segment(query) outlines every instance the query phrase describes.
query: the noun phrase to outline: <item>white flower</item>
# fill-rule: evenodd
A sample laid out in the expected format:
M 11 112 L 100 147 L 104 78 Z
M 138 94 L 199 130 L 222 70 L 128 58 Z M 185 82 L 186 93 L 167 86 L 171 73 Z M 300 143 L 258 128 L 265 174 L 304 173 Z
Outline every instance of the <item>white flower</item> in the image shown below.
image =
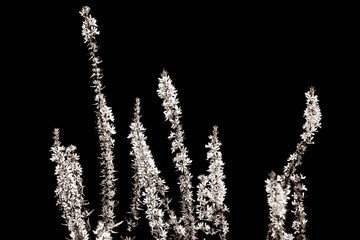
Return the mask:
M 207 160 L 209 161 L 208 176 L 202 175 L 199 176 L 200 182 L 197 187 L 197 199 L 198 203 L 196 207 L 196 212 L 201 224 L 197 226 L 207 234 L 214 234 L 218 232 L 222 232 L 221 239 L 226 239 L 226 235 L 228 231 L 228 224 L 225 218 L 225 214 L 228 210 L 227 206 L 224 203 L 226 193 L 226 189 L 224 181 L 225 177 L 223 170 L 224 163 L 222 160 L 222 155 L 220 151 L 221 142 L 218 139 L 218 135 L 217 126 L 213 126 L 213 131 L 211 136 L 209 136 L 210 142 L 205 147 L 209 149 L 207 155 Z M 212 222 L 211 226 L 208 230 L 206 222 Z
M 140 99 L 137 97 L 135 105 L 134 119 L 130 126 L 130 133 L 128 137 L 131 139 L 132 151 L 134 158 L 132 161 L 132 167 L 135 171 L 134 176 L 134 194 L 132 200 L 131 211 L 135 222 L 138 217 L 138 212 L 137 210 L 140 204 L 145 205 L 146 209 L 145 213 L 152 231 L 153 236 L 159 239 L 166 239 L 167 236 L 168 226 L 164 219 L 164 212 L 163 207 L 168 211 L 168 206 L 163 199 L 166 199 L 165 194 L 168 190 L 168 186 L 166 186 L 165 181 L 159 177 L 160 172 L 156 166 L 151 152 L 146 142 L 145 129 L 140 120 Z M 172 215 L 172 223 L 177 223 L 176 216 Z
M 269 216 L 270 220 L 268 235 L 268 239 L 281 239 L 281 240 L 288 239 L 306 239 L 305 233 L 307 220 L 303 203 L 304 197 L 304 191 L 308 191 L 306 187 L 301 181 L 306 178 L 304 175 L 295 173 L 297 169 L 302 163 L 302 158 L 307 148 L 308 144 L 314 144 L 313 140 L 315 133 L 321 126 L 321 114 L 314 88 L 310 87 L 309 91 L 305 93 L 306 99 L 306 108 L 304 112 L 304 116 L 306 121 L 303 126 L 304 132 L 300 135 L 301 141 L 297 144 L 295 152 L 289 156 L 282 175 L 276 175 L 273 171 L 270 175 L 270 179 L 266 179 L 266 191 L 268 194 L 268 203 L 270 212 Z M 293 214 L 293 218 L 292 227 L 295 233 L 285 233 L 284 224 L 286 219 L 287 205 L 289 198 L 289 194 L 292 190 L 291 196 L 293 200 L 291 202 L 294 207 Z
M 90 9 L 88 6 L 84 6 L 80 12 L 80 15 L 84 17 L 84 19 L 82 27 L 82 34 L 84 37 L 85 43 L 89 43 L 93 40 L 91 39 L 95 39 L 95 35 L 99 35 L 98 27 L 96 23 L 96 19 L 91 17 L 90 13 L 89 15 Z
M 99 35 L 98 27 L 96 23 L 96 19 L 92 18 L 90 14 L 90 7 L 84 6 L 80 12 L 81 16 L 84 18 L 82 28 L 82 34 L 88 47 L 92 69 L 92 73 L 91 77 L 95 96 L 95 100 L 97 124 L 97 129 L 101 153 L 100 154 L 100 160 L 102 179 L 100 184 L 102 188 L 101 192 L 102 196 L 101 203 L 102 201 L 102 208 L 100 216 L 103 218 L 97 224 L 104 223 L 104 233 L 102 233 L 102 237 L 109 235 L 114 229 L 119 223 L 115 224 L 114 220 L 115 216 L 114 211 L 115 202 L 114 197 L 116 192 L 115 185 L 116 179 L 114 175 L 115 171 L 113 162 L 114 158 L 114 152 L 113 150 L 115 141 L 112 135 L 116 133 L 115 127 L 113 123 L 114 122 L 114 118 L 111 107 L 108 107 L 104 93 L 102 92 L 103 88 L 101 80 L 102 77 L 101 68 L 98 66 L 101 62 L 100 58 L 96 55 L 98 48 L 96 41 L 96 35 Z
M 63 213 L 63 217 L 70 232 L 70 237 L 73 239 L 82 239 L 86 240 L 89 239 L 85 218 L 88 216 L 84 210 L 84 206 L 86 203 L 83 196 L 82 173 L 82 168 L 79 162 L 79 156 L 75 153 L 76 147 L 72 145 L 66 148 L 62 146 L 59 137 L 59 129 L 54 129 L 54 144 L 51 148 L 52 156 L 50 160 L 56 162 L 55 174 L 57 177 L 57 187 L 55 191 L 55 194 L 57 198 L 57 204 Z
M 172 141 L 171 146 L 171 150 L 175 155 L 173 161 L 178 172 L 180 172 L 178 179 L 178 184 L 180 188 L 181 196 L 181 210 L 183 214 L 182 219 L 184 222 L 186 235 L 193 239 L 195 238 L 195 224 L 193 214 L 193 204 L 192 181 L 192 176 L 189 167 L 193 161 L 188 156 L 188 151 L 184 144 L 184 134 L 180 120 L 182 112 L 177 95 L 177 91 L 173 84 L 171 79 L 167 72 L 164 69 L 159 80 L 158 89 L 157 91 L 158 95 L 163 101 L 162 105 L 164 109 L 165 120 L 170 122 L 172 130 L 168 138 Z

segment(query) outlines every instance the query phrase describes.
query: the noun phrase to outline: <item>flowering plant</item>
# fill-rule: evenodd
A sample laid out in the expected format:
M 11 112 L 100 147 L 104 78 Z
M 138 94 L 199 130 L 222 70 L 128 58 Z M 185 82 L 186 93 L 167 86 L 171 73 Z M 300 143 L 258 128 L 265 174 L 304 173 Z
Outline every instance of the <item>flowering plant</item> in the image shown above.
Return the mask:
M 76 146 L 72 145 L 65 147 L 60 141 L 60 130 L 55 127 L 50 160 L 56 164 L 55 173 L 57 184 L 55 191 L 56 203 L 60 209 L 71 240 L 112 240 L 116 229 L 122 222 L 126 221 L 127 231 L 120 234 L 120 239 L 133 240 L 136 236 L 135 229 L 142 223 L 138 220 L 144 215 L 151 236 L 155 239 L 193 240 L 209 238 L 228 239 L 229 229 L 227 215 L 230 211 L 225 201 L 227 191 L 225 180 L 223 155 L 220 149 L 222 145 L 218 137 L 218 126 L 214 126 L 208 142 L 205 146 L 207 153 L 208 168 L 206 173 L 198 176 L 199 182 L 194 189 L 191 168 L 192 160 L 189 156 L 189 151 L 184 142 L 185 134 L 181 120 L 183 112 L 178 96 L 178 92 L 168 72 L 164 69 L 158 80 L 157 94 L 162 101 L 165 121 L 169 123 L 172 159 L 177 175 L 177 183 L 180 195 L 180 215 L 171 205 L 171 200 L 168 195 L 169 187 L 157 166 L 147 141 L 146 129 L 141 120 L 140 98 L 135 98 L 134 116 L 130 125 L 129 139 L 131 147 L 131 166 L 133 175 L 130 211 L 123 221 L 115 222 L 116 192 L 116 172 L 114 163 L 115 157 L 114 151 L 115 119 L 111 108 L 107 103 L 102 80 L 103 76 L 96 38 L 99 33 L 96 19 L 91 16 L 89 7 L 84 6 L 79 14 L 83 17 L 82 33 L 90 58 L 92 87 L 94 92 L 96 125 L 100 152 L 99 156 L 101 180 L 101 212 L 95 228 L 91 228 L 89 219 L 92 212 L 86 208 L 87 202 L 84 197 L 82 176 L 83 172 L 80 162 L 80 158 L 76 153 Z M 281 174 L 276 174 L 273 170 L 265 181 L 265 188 L 269 210 L 269 220 L 267 240 L 306 240 L 306 226 L 307 222 L 304 204 L 305 193 L 307 189 L 304 183 L 305 176 L 297 172 L 309 144 L 314 144 L 314 135 L 321 126 L 321 113 L 314 87 L 310 87 L 309 91 L 305 93 L 306 100 L 304 131 L 300 136 L 295 152 L 290 155 Z M 289 221 L 290 211 L 293 217 L 291 225 L 285 224 Z
M 297 144 L 295 152 L 288 158 L 287 163 L 284 167 L 283 173 L 279 175 L 272 171 L 270 174 L 270 178 L 266 180 L 266 189 L 269 208 L 270 212 L 269 213 L 270 221 L 268 231 L 267 239 L 278 239 L 285 240 L 298 239 L 305 240 L 307 239 L 305 234 L 307 221 L 303 202 L 304 200 L 305 192 L 307 189 L 303 182 L 305 178 L 302 174 L 297 173 L 297 169 L 302 163 L 303 156 L 309 144 L 313 144 L 313 138 L 319 127 L 321 127 L 321 112 L 318 103 L 318 99 L 314 87 L 310 87 L 309 91 L 305 93 L 306 99 L 306 108 L 304 112 L 305 122 L 303 126 L 304 131 L 301 135 L 301 141 Z M 292 225 L 293 233 L 288 233 L 285 228 L 286 217 L 288 210 L 288 201 L 292 199 L 291 203 L 294 209 L 291 211 L 293 214 L 293 218 Z
M 174 155 L 173 161 L 178 174 L 178 181 L 181 197 L 181 216 L 176 216 L 175 210 L 170 207 L 170 200 L 167 194 L 169 188 L 157 168 L 150 149 L 148 145 L 144 127 L 141 121 L 140 110 L 140 99 L 136 97 L 133 119 L 128 137 L 131 143 L 131 150 L 133 175 L 133 191 L 129 215 L 126 219 L 128 235 L 119 237 L 126 240 L 134 239 L 133 231 L 139 224 L 139 220 L 143 211 L 152 235 L 155 239 L 177 239 L 196 240 L 200 231 L 208 235 L 217 235 L 222 239 L 226 239 L 229 230 L 225 214 L 229 210 L 224 203 L 226 192 L 223 171 L 224 162 L 219 148 L 221 144 L 217 137 L 217 127 L 214 128 L 210 143 L 205 147 L 209 148 L 208 156 L 209 164 L 208 176 L 201 175 L 202 182 L 198 186 L 197 206 L 192 205 L 195 201 L 193 194 L 192 177 L 190 166 L 192 162 L 188 155 L 188 150 L 184 143 L 184 131 L 180 122 L 182 112 L 177 95 L 177 91 L 168 73 L 164 70 L 159 81 L 157 93 L 163 101 L 165 120 L 171 123 L 171 131 L 169 137 L 171 141 L 171 150 Z M 85 208 L 86 202 L 84 198 L 82 182 L 82 168 L 79 161 L 79 157 L 75 153 L 76 146 L 65 147 L 61 145 L 59 138 L 59 129 L 54 129 L 54 143 L 51 149 L 52 155 L 51 160 L 57 164 L 55 171 L 58 186 L 55 191 L 55 195 L 70 233 L 70 238 L 75 240 L 92 239 L 93 234 L 97 240 L 112 240 L 116 229 L 123 221 L 115 223 L 115 200 L 116 190 L 115 186 L 114 149 L 115 141 L 113 137 L 115 133 L 114 117 L 111 107 L 107 104 L 102 81 L 103 75 L 100 66 L 101 60 L 97 54 L 98 50 L 96 36 L 100 34 L 96 21 L 90 14 L 90 8 L 86 6 L 79 12 L 83 18 L 82 33 L 89 52 L 92 69 L 91 79 L 95 97 L 96 128 L 100 147 L 101 198 L 101 213 L 95 229 L 91 229 L 89 222 L 90 212 Z

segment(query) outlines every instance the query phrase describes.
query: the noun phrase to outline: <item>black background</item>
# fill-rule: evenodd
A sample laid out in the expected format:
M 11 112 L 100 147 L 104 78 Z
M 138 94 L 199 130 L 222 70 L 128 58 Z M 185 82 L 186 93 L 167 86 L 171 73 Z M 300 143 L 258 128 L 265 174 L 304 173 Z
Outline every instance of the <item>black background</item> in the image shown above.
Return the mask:
M 280 173 L 289 155 L 294 151 L 302 130 L 305 93 L 311 85 L 315 87 L 323 117 L 321 129 L 315 137 L 315 145 L 310 146 L 304 157 L 304 162 L 299 171 L 307 177 L 305 183 L 308 188 L 305 203 L 309 221 L 307 234 L 310 239 L 329 239 L 336 235 L 351 236 L 353 229 L 351 225 L 356 189 L 351 188 L 357 175 L 350 173 L 359 157 L 355 156 L 357 136 L 354 121 L 358 106 L 357 95 L 353 93 L 358 77 L 351 74 L 357 66 L 353 45 L 355 28 L 350 27 L 354 17 L 338 6 L 268 5 L 256 4 L 252 6 L 219 4 L 187 5 L 114 4 L 103 1 L 57 2 L 50 1 L 40 4 L 19 4 L 8 20 L 13 23 L 7 35 L 11 45 L 3 45 L 11 54 L 7 61 L 14 68 L 7 68 L 11 73 L 9 92 L 6 101 L 15 105 L 4 109 L 4 116 L 17 126 L 3 125 L 10 134 L 6 141 L 12 147 L 4 150 L 12 153 L 6 162 L 15 163 L 5 169 L 6 193 L 17 212 L 10 214 L 7 223 L 18 230 L 13 234 L 39 239 L 65 239 L 68 235 L 55 200 L 56 178 L 54 174 L 55 164 L 49 160 L 53 128 L 60 128 L 63 145 L 77 145 L 84 174 L 85 196 L 94 212 L 90 219 L 94 228 L 100 211 L 98 147 L 95 127 L 94 102 L 90 79 L 91 71 L 88 54 L 81 35 L 82 19 L 79 12 L 84 4 L 91 6 L 91 13 L 98 21 L 100 33 L 98 40 L 104 76 L 103 81 L 108 104 L 113 109 L 117 133 L 115 137 L 115 166 L 118 171 L 116 220 L 123 220 L 129 208 L 131 184 L 129 125 L 132 121 L 135 98 L 141 98 L 142 119 L 156 164 L 170 187 L 170 193 L 177 209 L 178 191 L 168 136 L 170 127 L 164 120 L 162 104 L 156 92 L 159 77 L 163 69 L 167 70 L 175 85 L 183 112 L 182 122 L 190 157 L 193 161 L 194 187 L 198 181 L 196 176 L 206 172 L 207 166 L 205 145 L 214 125 L 218 125 L 226 176 L 227 194 L 226 203 L 229 207 L 230 239 L 264 239 L 267 231 L 268 211 L 264 182 L 271 170 Z M 122 236 L 126 229 L 124 224 L 119 229 Z M 141 228 L 147 230 L 147 225 L 143 221 Z

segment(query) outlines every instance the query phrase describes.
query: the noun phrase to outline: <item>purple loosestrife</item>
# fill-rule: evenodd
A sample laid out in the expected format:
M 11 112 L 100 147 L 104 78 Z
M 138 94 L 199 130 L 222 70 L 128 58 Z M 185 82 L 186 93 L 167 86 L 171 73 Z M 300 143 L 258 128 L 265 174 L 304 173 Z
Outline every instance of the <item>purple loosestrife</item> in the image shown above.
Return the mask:
M 76 240 L 85 240 L 89 239 L 88 225 L 87 225 L 85 220 L 88 216 L 88 214 L 84 207 L 86 203 L 83 196 L 82 173 L 82 169 L 79 163 L 79 156 L 75 153 L 76 147 L 72 145 L 68 147 L 62 146 L 59 137 L 59 129 L 54 129 L 54 143 L 51 148 L 52 156 L 50 160 L 56 163 L 55 174 L 57 177 L 57 187 L 55 191 L 55 194 L 57 198 L 57 204 L 62 211 L 63 215 L 62 216 L 65 220 L 67 226 L 69 230 L 71 239 Z
M 211 137 L 209 135 L 210 142 L 205 147 L 209 149 L 207 155 L 207 159 L 209 162 L 208 175 L 199 175 L 200 182 L 197 187 L 197 199 L 198 203 L 196 209 L 198 220 L 197 228 L 207 234 L 212 235 L 220 234 L 219 235 L 222 240 L 226 239 L 228 231 L 228 224 L 224 213 L 229 211 L 227 207 L 224 203 L 226 192 L 225 181 L 224 183 L 225 176 L 223 170 L 224 163 L 222 160 L 222 154 L 220 150 L 221 143 L 218 139 L 218 127 L 214 125 Z
M 157 91 L 158 95 L 163 101 L 162 106 L 165 108 L 164 113 L 166 121 L 169 121 L 171 125 L 171 132 L 168 139 L 172 140 L 172 145 L 171 149 L 172 153 L 175 153 L 174 161 L 176 169 L 179 172 L 178 183 L 180 187 L 181 199 L 181 205 L 182 215 L 181 219 L 184 223 L 185 231 L 185 239 L 189 239 L 193 240 L 196 239 L 195 219 L 193 213 L 194 209 L 193 204 L 192 179 L 192 175 L 189 168 L 192 162 L 188 155 L 188 151 L 184 144 L 184 132 L 180 120 L 182 112 L 177 96 L 177 92 L 168 73 L 164 70 L 159 79 L 158 89 Z
M 114 220 L 115 217 L 114 212 L 115 202 L 114 198 L 115 194 L 115 182 L 116 180 L 114 175 L 115 171 L 113 162 L 114 158 L 114 154 L 113 150 L 115 141 L 112 135 L 116 134 L 114 123 L 114 118 L 111 107 L 108 107 L 104 93 L 102 92 L 103 88 L 101 80 L 102 76 L 102 71 L 99 66 L 101 62 L 97 55 L 98 47 L 96 40 L 96 35 L 99 35 L 99 33 L 95 19 L 89 14 L 90 8 L 86 6 L 79 12 L 84 19 L 82 27 L 82 34 L 89 50 L 90 60 L 92 67 L 92 73 L 91 78 L 93 85 L 95 95 L 95 99 L 97 124 L 97 129 L 99 140 L 101 153 L 99 158 L 100 160 L 102 178 L 101 182 L 102 190 L 102 208 L 101 215 L 102 219 L 98 223 L 95 233 L 98 240 L 107 239 L 112 239 L 111 234 L 113 230 L 119 223 L 116 224 Z
M 190 171 L 191 160 L 188 156 L 188 151 L 184 144 L 184 133 L 180 120 L 182 113 L 177 96 L 177 91 L 165 69 L 159 79 L 157 94 L 163 101 L 165 120 L 171 123 L 171 129 L 169 137 L 171 141 L 171 150 L 174 155 L 173 161 L 177 172 L 181 198 L 181 217 L 178 218 L 170 207 L 170 200 L 167 195 L 169 188 L 160 176 L 160 171 L 156 166 L 145 135 L 145 129 L 140 119 L 140 100 L 136 98 L 134 116 L 128 137 L 131 142 L 132 169 L 134 173 L 133 180 L 133 194 L 130 206 L 130 218 L 126 219 L 129 233 L 137 226 L 140 215 L 140 211 L 144 210 L 144 215 L 148 222 L 152 236 L 156 239 L 196 240 L 198 229 L 209 235 L 217 235 L 222 239 L 226 239 L 228 231 L 228 224 L 224 214 L 229 210 L 224 203 L 226 192 L 224 180 L 223 164 L 217 133 L 217 127 L 214 125 L 213 134 L 209 137 L 211 141 L 206 146 L 209 150 L 207 156 L 209 163 L 208 175 L 201 175 L 198 187 L 198 204 L 196 208 L 196 215 L 199 219 L 195 219 L 192 179 L 192 175 Z M 116 134 L 112 109 L 107 104 L 106 98 L 103 92 L 101 61 L 98 55 L 98 48 L 96 36 L 100 34 L 96 21 L 90 14 L 90 8 L 85 5 L 79 13 L 83 17 L 82 30 L 82 35 L 90 55 L 92 87 L 94 90 L 96 125 L 100 148 L 101 200 L 101 213 L 95 231 L 91 229 L 89 221 L 89 213 L 85 207 L 87 203 L 84 199 L 82 180 L 82 170 L 75 146 L 63 147 L 59 139 L 59 129 L 54 130 L 54 143 L 50 150 L 52 154 L 50 160 L 56 163 L 55 174 L 57 178 L 57 187 L 55 191 L 57 202 L 70 233 L 71 240 L 86 240 L 90 239 L 103 240 L 112 240 L 115 228 L 123 222 L 116 223 L 114 211 L 116 203 L 114 199 L 116 192 L 115 186 L 114 149 L 115 140 L 112 135 Z M 295 187 L 293 198 L 293 203 L 296 207 L 294 211 L 296 216 L 303 216 L 301 202 L 305 186 L 301 184 Z M 293 227 L 297 232 L 301 232 L 301 221 L 293 223 Z M 290 175 L 296 178 L 293 182 L 302 180 L 302 176 Z M 118 237 L 127 240 L 135 239 L 135 236 Z M 304 136 L 307 139 L 311 138 L 311 134 Z M 313 128 L 307 124 L 306 128 Z M 307 116 L 312 114 L 310 110 Z
M 304 112 L 305 122 L 303 126 L 304 132 L 300 135 L 301 140 L 297 145 L 294 153 L 290 155 L 284 168 L 282 175 L 276 175 L 273 171 L 270 175 L 270 179 L 266 179 L 266 190 L 268 198 L 268 202 L 270 209 L 270 221 L 267 239 L 289 239 L 306 240 L 307 238 L 305 234 L 307 221 L 303 202 L 307 187 L 301 182 L 306 178 L 301 174 L 296 173 L 296 171 L 301 164 L 303 156 L 309 144 L 314 144 L 313 139 L 315 134 L 321 126 L 321 112 L 318 103 L 318 99 L 314 87 L 310 87 L 309 91 L 305 93 L 306 99 L 306 108 Z M 294 232 L 290 234 L 286 233 L 284 226 L 286 219 L 287 205 L 291 189 L 292 191 L 291 197 L 292 199 L 291 203 L 294 210 L 292 210 L 293 215 L 292 228 Z
M 131 213 L 134 220 L 128 220 L 128 230 L 130 230 L 137 225 L 137 221 L 139 218 L 139 212 L 143 204 L 146 208 L 145 214 L 150 226 L 152 235 L 157 239 L 169 239 L 168 236 L 169 227 L 172 226 L 177 234 L 180 234 L 184 231 L 178 226 L 178 222 L 174 212 L 169 207 L 166 193 L 169 189 L 164 180 L 159 176 L 160 172 L 156 166 L 151 152 L 146 142 L 145 129 L 140 120 L 140 99 L 136 98 L 134 117 L 133 121 L 130 126 L 130 133 L 128 137 L 131 139 L 132 150 L 130 155 L 134 157 L 132 161 L 132 167 L 134 171 L 133 195 L 131 207 Z M 165 213 L 169 214 L 169 223 L 165 217 Z
M 306 99 L 306 108 L 304 112 L 304 116 L 306 121 L 303 127 L 304 131 L 301 135 L 301 141 L 297 145 L 295 152 L 288 157 L 288 164 L 284 168 L 284 177 L 286 181 L 290 181 L 298 166 L 302 165 L 302 158 L 309 144 L 314 144 L 313 139 L 315 134 L 321 126 L 321 119 L 322 115 L 318 103 L 318 98 L 316 94 L 315 96 L 315 91 L 314 87 L 310 87 L 309 91 L 305 93 Z

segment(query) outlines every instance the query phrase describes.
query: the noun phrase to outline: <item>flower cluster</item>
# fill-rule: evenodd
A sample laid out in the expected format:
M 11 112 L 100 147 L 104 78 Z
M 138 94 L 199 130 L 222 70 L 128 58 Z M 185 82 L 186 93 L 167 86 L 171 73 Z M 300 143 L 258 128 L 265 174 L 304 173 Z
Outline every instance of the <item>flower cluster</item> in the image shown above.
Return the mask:
M 82 173 L 82 169 L 79 163 L 79 156 L 75 153 L 76 147 L 72 145 L 68 147 L 62 146 L 59 137 L 59 129 L 54 129 L 54 143 L 51 148 L 52 156 L 50 160 L 56 163 L 55 174 L 57 177 L 57 187 L 55 191 L 55 194 L 57 198 L 57 204 L 63 213 L 62 217 L 64 218 L 70 232 L 71 239 L 76 240 L 85 240 L 89 239 L 88 227 L 85 220 L 88 216 L 88 214 L 84 207 L 86 203 L 83 196 Z
M 173 160 L 176 168 L 180 173 L 178 179 L 178 183 L 180 187 L 181 196 L 182 220 L 184 222 L 187 239 L 196 239 L 195 234 L 195 220 L 193 214 L 193 204 L 192 181 L 192 175 L 189 168 L 192 162 L 188 155 L 188 151 L 184 144 L 184 132 L 180 120 L 182 112 L 177 95 L 177 91 L 173 84 L 171 79 L 166 71 L 164 70 L 159 79 L 158 89 L 157 91 L 158 95 L 163 101 L 162 105 L 164 108 L 165 119 L 171 123 L 171 128 L 172 130 L 168 138 L 172 141 L 171 151 L 176 154 Z
M 229 211 L 227 207 L 224 203 L 226 193 L 226 189 L 224 181 L 225 177 L 223 170 L 224 163 L 222 160 L 222 154 L 220 150 L 221 143 L 218 139 L 218 127 L 214 125 L 211 137 L 209 135 L 210 142 L 205 147 L 209 149 L 207 156 L 207 160 L 209 160 L 208 176 L 202 175 L 199 176 L 200 182 L 197 188 L 197 197 L 198 205 L 196 206 L 196 210 L 199 221 L 197 225 L 197 228 L 210 235 L 214 235 L 220 232 L 221 239 L 226 239 L 228 231 L 228 224 L 225 217 L 225 212 Z
M 286 218 L 287 208 L 290 192 L 289 186 L 286 186 L 286 188 L 283 188 L 282 183 L 282 178 L 280 175 L 276 175 L 273 171 L 270 174 L 270 178 L 265 181 L 266 185 L 267 199 L 270 213 L 269 214 L 270 218 L 268 238 L 267 239 L 279 239 L 283 240 L 287 239 L 291 239 L 293 238 L 292 234 L 286 233 L 285 228 L 285 224 Z
M 95 36 L 100 34 L 98 27 L 96 23 L 96 19 L 92 17 L 89 13 L 90 12 L 90 8 L 88 6 L 84 6 L 80 12 L 80 15 L 85 18 L 82 26 L 82 34 L 86 43 L 90 43 L 94 41 L 95 40 Z
M 306 234 L 305 236 L 306 226 L 307 222 L 305 209 L 304 206 L 304 199 L 305 193 L 303 192 L 307 191 L 307 190 L 306 186 L 302 183 L 302 180 L 306 178 L 300 174 L 293 174 L 292 176 L 293 190 L 292 198 L 292 202 L 291 202 L 294 208 L 292 211 L 294 215 L 294 219 L 292 223 L 292 228 L 294 231 L 294 235 L 296 235 L 299 237 L 296 239 L 306 240 Z
M 308 145 L 314 143 L 313 138 L 315 134 L 321 126 L 321 119 L 322 115 L 318 103 L 318 97 L 314 94 L 315 92 L 314 87 L 310 87 L 309 91 L 305 93 L 306 99 L 306 108 L 304 112 L 305 122 L 303 126 L 304 132 L 300 135 L 301 141 L 297 145 L 296 150 L 288 159 L 288 164 L 284 168 L 284 174 L 286 179 L 289 179 L 291 175 L 293 175 L 297 167 L 302 164 L 302 157 L 306 150 Z
M 157 239 L 167 239 L 168 231 L 170 226 L 173 226 L 177 232 L 181 232 L 181 230 L 178 226 L 177 216 L 176 218 L 174 211 L 170 210 L 166 193 L 169 189 L 164 180 L 159 176 L 160 172 L 156 166 L 151 152 L 146 142 L 145 129 L 140 120 L 140 99 L 136 98 L 134 117 L 133 121 L 130 126 L 130 135 L 127 137 L 131 139 L 132 150 L 130 155 L 134 157 L 132 161 L 132 167 L 134 170 L 133 196 L 132 200 L 131 211 L 133 219 L 128 220 L 128 230 L 131 231 L 137 224 L 139 217 L 138 211 L 142 205 L 146 206 L 145 214 L 150 226 L 152 235 Z M 165 218 L 166 211 L 169 215 L 169 223 Z
M 318 98 L 314 93 L 315 91 L 313 87 L 310 87 L 309 91 L 305 93 L 306 99 L 306 107 L 304 115 L 306 121 L 303 126 L 304 132 L 300 135 L 301 140 L 297 145 L 295 152 L 287 159 L 287 163 L 284 167 L 283 174 L 277 176 L 273 171 L 270 175 L 270 179 L 266 179 L 266 189 L 268 200 L 268 204 L 270 208 L 270 221 L 267 239 L 294 239 L 305 240 L 307 239 L 305 234 L 307 221 L 303 202 L 304 200 L 305 192 L 307 189 L 302 180 L 306 177 L 295 172 L 302 163 L 302 158 L 309 144 L 313 144 L 313 138 L 319 127 L 321 127 L 321 112 L 318 103 Z M 293 207 L 292 213 L 294 217 L 291 226 L 294 232 L 293 234 L 286 233 L 284 226 L 286 219 L 287 205 L 290 198 L 289 195 L 292 190 L 291 199 L 292 199 L 291 203 Z
M 114 118 L 111 107 L 108 107 L 104 93 L 102 91 L 103 88 L 101 80 L 103 76 L 99 67 L 101 62 L 99 58 L 96 54 L 98 50 L 98 46 L 96 42 L 96 35 L 100 34 L 97 28 L 96 19 L 92 18 L 90 14 L 90 7 L 85 6 L 80 13 L 84 19 L 82 27 L 82 34 L 86 44 L 87 42 L 92 68 L 92 73 L 91 77 L 95 95 L 95 99 L 97 123 L 97 129 L 99 140 L 101 153 L 100 156 L 100 161 L 102 178 L 101 182 L 102 190 L 102 210 L 101 214 L 102 218 L 99 222 L 96 230 L 95 231 L 98 239 L 112 239 L 110 234 L 117 225 L 114 221 L 115 216 L 114 212 L 115 202 L 114 197 L 116 192 L 115 187 L 115 171 L 113 162 L 114 158 L 114 152 L 113 150 L 115 141 L 112 135 L 116 134 L 114 123 Z
M 301 136 L 302 140 L 309 144 L 313 144 L 313 137 L 314 135 L 321 126 L 321 117 L 322 117 L 320 109 L 318 103 L 318 97 L 319 96 L 315 95 L 315 91 L 314 87 L 310 87 L 309 91 L 305 93 L 306 99 L 306 103 L 307 107 L 304 112 L 304 116 L 306 120 L 305 125 L 304 123 L 303 128 L 305 131 Z

